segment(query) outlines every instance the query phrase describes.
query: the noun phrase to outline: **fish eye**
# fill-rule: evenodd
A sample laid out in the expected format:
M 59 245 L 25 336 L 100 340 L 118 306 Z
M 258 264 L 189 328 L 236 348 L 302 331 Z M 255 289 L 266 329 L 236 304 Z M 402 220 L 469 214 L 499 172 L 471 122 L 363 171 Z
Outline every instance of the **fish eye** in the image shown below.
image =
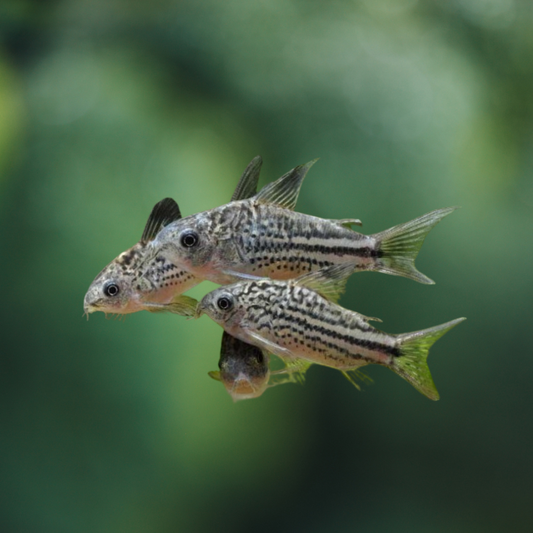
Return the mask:
M 120 291 L 119 287 L 116 283 L 112 282 L 110 282 L 104 286 L 103 291 L 106 296 L 112 297 L 117 296 Z
M 226 311 L 232 308 L 233 307 L 233 303 L 231 299 L 225 296 L 221 296 L 217 301 L 217 305 L 220 310 Z
M 190 248 L 195 246 L 198 242 L 198 236 L 196 232 L 190 230 L 184 233 L 183 233 L 180 240 L 182 245 L 187 248 Z

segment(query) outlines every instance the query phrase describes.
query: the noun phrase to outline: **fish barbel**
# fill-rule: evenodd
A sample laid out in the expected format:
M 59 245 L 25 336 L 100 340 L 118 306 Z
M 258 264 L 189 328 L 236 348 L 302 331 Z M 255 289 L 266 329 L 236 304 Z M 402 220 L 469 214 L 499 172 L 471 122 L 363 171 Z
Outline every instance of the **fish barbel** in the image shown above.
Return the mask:
M 177 203 L 170 198 L 165 198 L 154 206 L 147 222 L 140 241 L 131 248 L 122 253 L 100 272 L 90 286 L 84 299 L 84 309 L 87 314 L 97 311 L 118 314 L 126 314 L 144 310 L 152 312 L 161 312 L 168 311 L 187 316 L 193 314 L 197 302 L 191 298 L 180 294 L 203 281 L 186 270 L 175 265 L 163 255 L 153 255 L 152 242 L 160 230 L 170 223 L 180 219 L 181 214 Z M 231 200 L 246 198 L 255 194 L 262 161 L 258 155 L 247 167 L 241 177 Z M 149 268 L 139 269 L 148 255 L 153 260 Z
M 285 358 L 298 358 L 346 372 L 371 364 L 386 366 L 405 379 L 424 395 L 433 400 L 440 399 L 426 362 L 430 346 L 449 330 L 465 319 L 461 318 L 424 330 L 403 334 L 389 334 L 372 327 L 369 323 L 373 319 L 343 308 L 333 302 L 343 290 L 347 278 L 351 273 L 350 265 L 336 265 L 286 282 L 267 279 L 243 281 L 214 290 L 204 297 L 198 307 L 197 316 L 205 313 L 222 326 L 227 333 L 257 347 Z
M 430 284 L 434 282 L 415 268 L 414 261 L 427 234 L 441 219 L 454 211 L 455 207 L 435 210 L 419 218 L 373 235 L 364 235 L 351 229 L 352 224 L 361 224 L 358 219 L 327 220 L 293 211 L 303 179 L 314 161 L 296 168 L 264 188 L 252 198 L 231 202 L 223 206 L 177 220 L 165 226 L 151 243 L 153 255 L 145 260 L 140 269 L 149 270 L 161 256 L 199 278 L 222 284 L 229 284 L 244 278 L 265 277 L 281 280 L 288 279 L 332 265 L 346 263 L 352 265 L 352 271 L 374 271 L 406 277 L 422 283 Z
M 219 371 L 213 371 L 208 373 L 210 377 L 223 383 L 227 391 L 234 401 L 255 398 L 261 396 L 267 388 L 284 383 L 303 383 L 305 372 L 311 363 L 304 360 L 291 359 L 287 360 L 283 358 L 285 368 L 271 372 L 269 366 L 269 353 L 224 332 L 222 336 L 221 350 L 219 362 Z

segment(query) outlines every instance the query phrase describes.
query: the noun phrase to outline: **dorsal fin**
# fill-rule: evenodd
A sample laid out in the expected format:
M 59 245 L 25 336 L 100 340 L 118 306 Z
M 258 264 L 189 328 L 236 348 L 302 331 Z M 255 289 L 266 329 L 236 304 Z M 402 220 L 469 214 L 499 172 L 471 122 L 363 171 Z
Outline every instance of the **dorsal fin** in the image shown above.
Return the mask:
M 325 298 L 336 303 L 344 291 L 348 277 L 356 270 L 354 264 L 348 263 L 344 263 L 323 268 L 317 271 L 303 275 L 295 279 L 294 283 L 308 288 L 317 292 Z
M 298 166 L 293 169 L 274 182 L 267 185 L 254 197 L 257 202 L 261 203 L 274 204 L 289 209 L 294 209 L 296 204 L 302 183 L 308 171 L 317 160 L 316 159 L 306 164 Z
M 174 221 L 182 218 L 178 204 L 172 198 L 165 198 L 159 202 L 153 207 L 145 227 L 140 241 L 145 244 L 154 239 L 161 229 Z
M 248 165 L 244 171 L 232 196 L 231 201 L 243 200 L 251 197 L 257 194 L 257 186 L 261 167 L 263 162 L 261 156 L 256 156 Z

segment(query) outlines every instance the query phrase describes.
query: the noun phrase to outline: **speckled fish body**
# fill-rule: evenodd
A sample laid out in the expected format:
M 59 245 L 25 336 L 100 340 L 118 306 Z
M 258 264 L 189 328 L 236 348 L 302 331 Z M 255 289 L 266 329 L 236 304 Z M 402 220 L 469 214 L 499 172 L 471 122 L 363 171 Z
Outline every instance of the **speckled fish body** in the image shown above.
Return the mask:
M 386 366 L 408 381 L 421 392 L 432 399 L 439 399 L 426 362 L 429 347 L 441 336 L 464 319 L 458 319 L 427 330 L 398 335 L 385 333 L 371 326 L 367 317 L 341 307 L 317 292 L 317 288 L 327 295 L 323 289 L 324 283 L 333 280 L 334 284 L 350 272 L 344 267 L 331 267 L 317 273 L 286 282 L 265 279 L 245 281 L 217 289 L 205 296 L 200 304 L 198 313 L 205 313 L 221 325 L 230 335 L 286 358 L 295 357 L 341 370 L 352 370 L 368 364 L 376 364 Z
M 327 220 L 293 211 L 303 178 L 313 162 L 296 168 L 249 199 L 233 202 L 217 208 L 180 219 L 162 229 L 152 243 L 154 252 L 160 250 L 164 257 L 198 277 L 222 284 L 232 283 L 246 276 L 267 277 L 284 280 L 331 265 L 351 264 L 354 271 L 375 271 L 407 277 L 422 283 L 434 283 L 415 269 L 414 260 L 429 230 L 455 208 L 438 209 L 417 219 L 376 234 L 367 236 L 353 230 L 349 227 L 359 220 Z M 142 267 L 147 268 L 155 259 L 149 259 Z
M 153 241 L 160 230 L 169 224 L 181 218 L 181 214 L 177 203 L 170 198 L 165 198 L 154 206 L 144 229 L 141 239 L 136 245 L 121 254 L 99 273 L 89 288 L 84 299 L 84 310 L 88 314 L 98 310 L 106 313 L 125 314 L 146 310 L 153 312 L 163 312 L 168 311 L 188 316 L 194 311 L 196 304 L 194 300 L 181 294 L 202 281 L 190 272 L 170 261 L 160 249 L 154 249 Z M 240 179 L 233 195 L 232 200 L 250 197 L 256 193 L 258 180 L 262 163 L 261 158 L 257 155 L 246 168 Z

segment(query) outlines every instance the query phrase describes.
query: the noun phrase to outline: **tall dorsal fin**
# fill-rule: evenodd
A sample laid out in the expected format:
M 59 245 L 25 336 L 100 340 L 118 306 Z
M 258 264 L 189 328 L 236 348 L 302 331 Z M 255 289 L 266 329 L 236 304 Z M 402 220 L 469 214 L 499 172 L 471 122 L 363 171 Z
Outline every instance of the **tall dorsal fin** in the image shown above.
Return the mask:
M 302 183 L 308 171 L 317 160 L 316 159 L 306 164 L 298 166 L 293 169 L 274 182 L 267 185 L 254 197 L 257 202 L 277 205 L 291 210 L 295 208 Z
M 178 204 L 172 198 L 165 198 L 159 202 L 153 207 L 145 227 L 140 241 L 145 244 L 154 239 L 161 229 L 174 221 L 182 218 Z
M 354 264 L 348 263 L 344 263 L 323 268 L 317 271 L 302 275 L 294 280 L 294 284 L 303 286 L 315 291 L 325 298 L 336 303 L 344 291 L 348 277 L 355 271 Z
M 257 194 L 257 186 L 261 168 L 263 162 L 261 156 L 256 156 L 248 165 L 244 171 L 232 196 L 231 201 L 243 200 L 251 197 Z

